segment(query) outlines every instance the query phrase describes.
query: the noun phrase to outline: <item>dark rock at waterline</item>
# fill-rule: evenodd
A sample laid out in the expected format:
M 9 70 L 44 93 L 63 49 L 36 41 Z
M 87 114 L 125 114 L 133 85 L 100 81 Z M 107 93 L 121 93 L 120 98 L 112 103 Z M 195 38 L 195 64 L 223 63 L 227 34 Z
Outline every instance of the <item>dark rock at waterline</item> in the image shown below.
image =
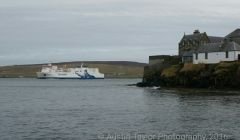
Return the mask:
M 148 83 L 144 82 L 140 82 L 135 85 L 138 87 L 149 87 L 150 85 Z
M 137 84 L 128 84 L 125 86 L 137 86 Z
M 154 67 L 148 67 L 144 73 L 143 81 L 142 83 L 138 83 L 137 86 L 142 87 L 150 87 L 154 86 L 169 87 L 174 87 L 197 88 L 209 88 L 224 89 L 229 88 L 240 89 L 240 62 L 222 62 L 218 64 L 187 64 L 167 65 L 169 66 L 164 65 L 164 67 L 160 65 L 158 68 Z

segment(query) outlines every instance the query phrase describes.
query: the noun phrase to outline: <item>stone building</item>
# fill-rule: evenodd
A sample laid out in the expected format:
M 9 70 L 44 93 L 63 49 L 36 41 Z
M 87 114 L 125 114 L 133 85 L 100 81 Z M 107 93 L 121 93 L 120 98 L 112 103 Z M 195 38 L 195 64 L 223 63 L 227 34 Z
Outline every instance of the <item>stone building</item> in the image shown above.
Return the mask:
M 194 34 L 186 35 L 184 33 L 184 35 L 179 43 L 179 55 L 182 59 L 182 62 L 185 63 L 192 63 L 193 61 L 193 53 L 201 46 L 208 43 L 214 43 L 221 42 L 223 39 L 223 37 L 208 36 L 206 32 L 200 33 L 200 31 L 198 30 L 196 30 L 192 33 Z
M 149 56 L 149 66 L 158 66 L 162 64 L 171 63 L 179 63 L 179 56 L 175 55 L 176 56 L 164 55 L 155 55 L 153 56 Z
M 236 29 L 236 30 L 226 36 L 225 37 L 221 42 L 214 43 L 210 43 L 204 44 L 198 47 L 198 49 L 194 51 L 193 56 L 193 63 L 196 64 L 202 63 L 203 64 L 213 64 L 218 63 L 222 61 L 235 61 L 240 60 L 240 29 Z

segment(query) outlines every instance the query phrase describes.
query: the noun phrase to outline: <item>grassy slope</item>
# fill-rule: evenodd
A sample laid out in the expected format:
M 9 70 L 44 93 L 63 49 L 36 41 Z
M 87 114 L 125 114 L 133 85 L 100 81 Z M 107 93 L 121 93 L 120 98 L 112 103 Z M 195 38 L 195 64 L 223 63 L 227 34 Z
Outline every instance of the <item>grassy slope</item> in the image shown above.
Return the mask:
M 138 78 L 142 77 L 143 73 L 143 67 L 147 64 L 134 62 L 120 61 L 86 61 L 84 62 L 68 62 L 56 63 L 53 65 L 57 65 L 60 67 L 75 67 L 79 66 L 83 63 L 89 67 L 95 67 L 99 68 L 100 72 L 104 73 L 106 78 Z M 0 67 L 0 77 L 12 77 L 10 78 L 19 77 L 36 77 L 36 72 L 41 70 L 41 68 L 43 64 L 38 64 L 36 65 L 24 65 L 8 66 Z

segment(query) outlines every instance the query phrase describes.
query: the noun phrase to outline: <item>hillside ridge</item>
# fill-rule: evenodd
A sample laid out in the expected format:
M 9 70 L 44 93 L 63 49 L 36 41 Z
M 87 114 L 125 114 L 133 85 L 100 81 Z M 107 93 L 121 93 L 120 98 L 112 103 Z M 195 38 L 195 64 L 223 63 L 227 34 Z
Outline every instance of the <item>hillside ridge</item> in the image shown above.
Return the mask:
M 86 66 L 94 68 L 94 67 L 99 68 L 100 72 L 104 73 L 106 78 L 141 78 L 143 74 L 143 72 L 144 66 L 148 65 L 147 64 L 138 62 L 126 61 L 72 61 L 70 62 L 61 62 L 53 63 L 51 64 L 56 65 L 60 67 L 69 67 L 67 68 L 73 67 L 77 67 L 81 65 L 82 64 L 86 65 Z M 32 78 L 36 77 L 36 72 L 40 71 L 42 67 L 42 65 L 47 65 L 47 63 L 42 63 L 44 64 L 28 64 L 22 65 L 2 66 L 0 68 L 0 78 L 10 78 L 27 77 Z

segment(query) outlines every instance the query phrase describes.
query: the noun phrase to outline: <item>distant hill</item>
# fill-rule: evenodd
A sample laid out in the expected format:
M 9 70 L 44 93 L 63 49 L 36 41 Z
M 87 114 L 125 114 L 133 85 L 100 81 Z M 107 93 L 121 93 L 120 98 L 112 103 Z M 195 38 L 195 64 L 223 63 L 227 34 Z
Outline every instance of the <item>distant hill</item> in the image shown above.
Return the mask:
M 148 65 L 144 63 L 143 63 L 124 61 L 75 61 L 73 62 L 65 62 L 53 63 L 51 64 L 56 65 L 59 67 L 68 67 L 66 68 L 74 67 L 78 67 L 82 64 L 86 65 L 91 68 L 95 68 L 93 67 L 99 68 L 100 72 L 104 73 L 105 74 L 105 78 L 141 78 L 143 75 L 144 66 Z M 3 78 L 14 78 L 23 77 L 32 78 L 36 77 L 36 72 L 40 71 L 42 67 L 42 65 L 47 65 L 45 64 L 31 64 L 27 65 L 20 65 L 6 66 L 0 67 L 0 77 Z

